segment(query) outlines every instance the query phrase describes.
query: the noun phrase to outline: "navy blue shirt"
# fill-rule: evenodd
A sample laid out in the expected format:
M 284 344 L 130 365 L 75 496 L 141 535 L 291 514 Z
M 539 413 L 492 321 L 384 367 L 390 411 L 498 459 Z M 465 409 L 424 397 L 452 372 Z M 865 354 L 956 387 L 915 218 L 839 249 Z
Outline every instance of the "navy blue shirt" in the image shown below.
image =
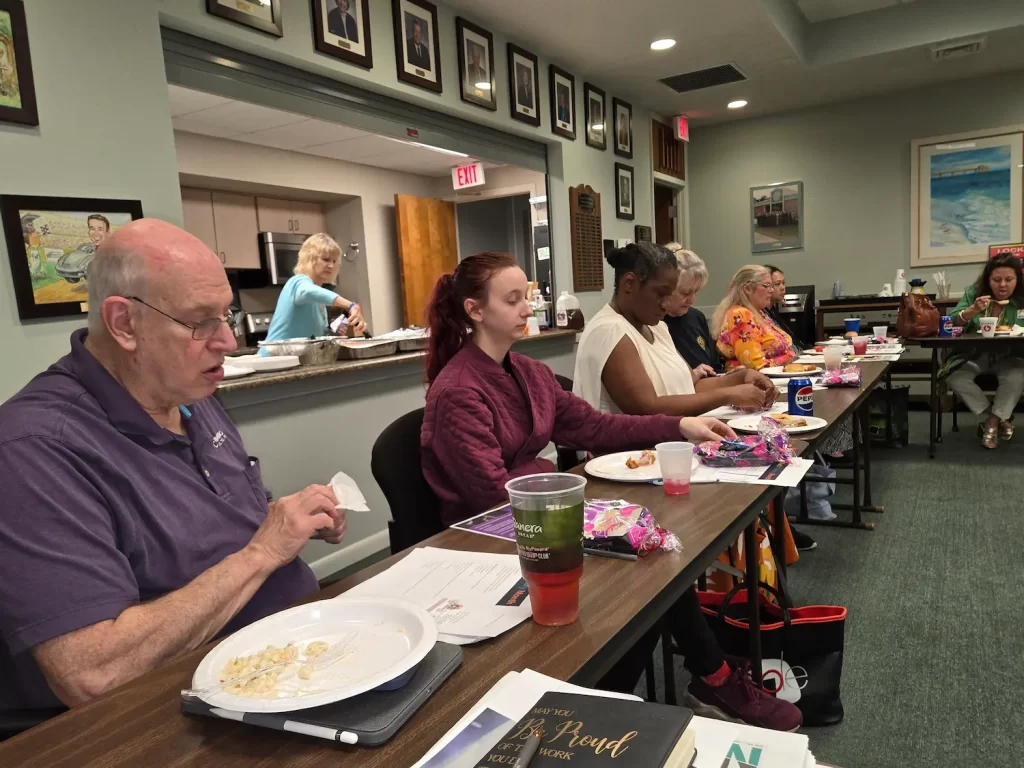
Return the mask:
M 213 396 L 182 409 L 186 435 L 177 435 L 159 426 L 83 345 L 84 329 L 71 335 L 71 351 L 0 407 L 0 710 L 58 705 L 29 649 L 54 637 L 115 617 L 132 605 L 153 600 L 182 587 L 247 544 L 267 515 L 268 499 L 257 460 L 246 453 L 239 433 Z M 319 588 L 310 568 L 298 558 L 272 574 L 224 630 L 230 632 L 284 608 Z
M 716 372 L 722 372 L 722 364 L 715 340 L 712 336 L 705 316 L 698 308 L 692 307 L 683 316 L 675 317 L 666 315 L 664 319 L 676 348 L 692 370 L 702 364 L 710 365 Z

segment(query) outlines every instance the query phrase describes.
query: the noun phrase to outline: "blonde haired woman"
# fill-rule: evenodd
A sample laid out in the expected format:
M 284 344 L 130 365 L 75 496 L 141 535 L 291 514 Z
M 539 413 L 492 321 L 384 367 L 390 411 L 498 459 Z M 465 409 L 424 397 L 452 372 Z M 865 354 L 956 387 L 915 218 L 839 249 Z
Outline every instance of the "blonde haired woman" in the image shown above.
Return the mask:
M 357 335 L 362 335 L 366 328 L 359 305 L 322 286 L 337 280 L 341 250 L 334 239 L 325 233 L 311 235 L 301 247 L 293 276 L 286 282 L 279 297 L 267 335 L 267 340 L 271 341 L 325 335 L 328 324 L 326 307 L 330 306 L 346 312 Z
M 730 284 L 728 292 L 713 314 L 711 330 L 717 338 L 717 346 L 724 361 L 726 370 L 734 370 L 743 367 L 759 370 L 763 368 L 787 364 L 797 357 L 791 337 L 770 319 L 766 313 L 771 304 L 774 290 L 771 273 L 762 265 L 746 265 L 736 272 Z
M 671 242 L 664 246 L 675 255 L 679 264 L 679 282 L 676 290 L 665 303 L 666 316 L 664 320 L 677 350 L 693 371 L 701 375 L 713 375 L 721 370 L 721 359 L 705 315 L 693 305 L 697 293 L 706 286 L 710 275 L 703 260 L 692 251 L 684 249 L 679 243 Z

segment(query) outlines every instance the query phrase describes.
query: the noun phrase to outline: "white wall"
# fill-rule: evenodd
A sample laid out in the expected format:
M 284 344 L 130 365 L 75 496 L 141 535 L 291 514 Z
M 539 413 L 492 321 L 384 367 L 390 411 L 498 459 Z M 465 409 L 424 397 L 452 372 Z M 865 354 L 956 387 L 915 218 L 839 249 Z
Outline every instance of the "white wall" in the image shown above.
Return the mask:
M 1000 127 L 1024 122 L 1024 73 L 1017 72 L 888 94 L 863 100 L 694 130 L 689 154 L 691 247 L 708 263 L 712 279 L 697 303 L 711 306 L 721 298 L 734 271 L 743 264 L 771 262 L 784 268 L 789 285 L 815 283 L 819 297 L 830 297 L 833 282 L 840 280 L 848 294 L 877 293 L 885 282 L 892 282 L 898 267 L 908 268 L 908 276 L 927 279 L 932 287 L 931 269 L 910 269 L 910 141 L 916 139 Z M 803 180 L 804 186 L 805 247 L 801 250 L 752 254 L 750 248 L 749 187 L 770 182 Z M 981 264 L 941 267 L 951 276 L 954 294 L 977 276 Z
M 587 147 L 580 131 L 585 72 L 569 70 L 576 77 L 578 140 L 568 141 L 551 134 L 547 82 L 549 60 L 541 56 L 540 85 L 543 119 L 540 127 L 534 128 L 510 119 L 507 88 L 506 37 L 494 28 L 498 110 L 494 113 L 461 101 L 458 93 L 454 11 L 443 5 L 438 5 L 443 93 L 439 95 L 397 81 L 390 0 L 369 0 L 374 66 L 369 72 L 317 52 L 313 49 L 309 0 L 281 0 L 284 37 L 275 38 L 207 14 L 202 0 L 158 0 L 159 17 L 165 25 L 300 68 L 509 132 L 524 135 L 548 143 L 551 181 L 552 250 L 558 287 L 571 289 L 572 281 L 567 187 L 586 182 L 602 195 L 603 238 L 632 238 L 634 223 L 653 225 L 649 112 L 634 103 L 634 159 L 626 162 L 635 168 L 635 222 L 616 220 L 614 209 L 614 163 L 618 159 L 610 149 L 604 152 Z M 583 294 L 579 297 L 585 313 L 590 317 L 610 297 L 612 271 L 606 264 L 604 292 Z M 629 93 L 607 92 L 609 109 L 613 95 L 632 103 Z M 515 41 L 532 50 L 529 42 Z
M 326 231 L 334 237 L 341 247 L 343 255 L 336 285 L 337 292 L 344 297 L 359 301 L 367 323 L 372 323 L 373 311 L 367 260 L 368 256 L 363 223 L 362 199 L 358 198 L 343 203 L 325 206 L 325 219 Z M 353 241 L 360 244 L 358 255 L 349 246 Z
M 223 179 L 361 197 L 364 241 L 361 253 L 367 271 L 371 328 L 375 334 L 399 328 L 402 323 L 401 279 L 397 254 L 394 194 L 432 196 L 436 179 L 239 142 L 180 132 L 174 132 L 174 139 L 180 173 L 212 179 Z M 356 295 L 345 297 L 365 302 L 365 297 Z
M 144 214 L 181 224 L 181 207 L 156 11 L 152 3 L 127 0 L 85 3 L 75 0 L 26 0 L 26 12 L 40 125 L 32 128 L 0 123 L 0 194 L 141 199 Z M 31 378 L 69 350 L 69 333 L 86 322 L 84 316 L 60 320 L 19 321 L 5 244 L 0 237 L 0 388 L 0 402 L 12 395 Z

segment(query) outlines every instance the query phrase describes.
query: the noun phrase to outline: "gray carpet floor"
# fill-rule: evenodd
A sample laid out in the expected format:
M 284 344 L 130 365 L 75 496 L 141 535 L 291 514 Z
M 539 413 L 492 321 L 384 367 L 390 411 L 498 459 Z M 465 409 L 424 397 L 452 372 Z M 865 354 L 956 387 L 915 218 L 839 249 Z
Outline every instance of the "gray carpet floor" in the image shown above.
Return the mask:
M 848 608 L 842 693 L 846 716 L 841 725 L 806 730 L 817 759 L 848 768 L 931 768 L 935 766 L 1024 765 L 1020 744 L 1024 726 L 1019 697 L 1024 689 L 1024 512 L 1021 477 L 1024 460 L 1024 423 L 1014 441 L 990 452 L 980 447 L 973 416 L 961 417 L 961 431 L 952 434 L 947 416 L 944 440 L 934 461 L 927 458 L 927 415 L 911 412 L 911 444 L 906 448 L 874 451 L 874 503 L 885 505 L 885 513 L 865 517 L 876 522 L 875 532 L 807 526 L 820 545 L 789 570 L 791 587 L 796 604 L 841 604 Z M 682 691 L 688 677 L 677 658 L 676 687 Z M 850 489 L 840 485 L 837 500 L 849 501 Z M 662 676 L 659 650 L 656 657 L 659 701 Z M 636 693 L 647 693 L 642 680 Z

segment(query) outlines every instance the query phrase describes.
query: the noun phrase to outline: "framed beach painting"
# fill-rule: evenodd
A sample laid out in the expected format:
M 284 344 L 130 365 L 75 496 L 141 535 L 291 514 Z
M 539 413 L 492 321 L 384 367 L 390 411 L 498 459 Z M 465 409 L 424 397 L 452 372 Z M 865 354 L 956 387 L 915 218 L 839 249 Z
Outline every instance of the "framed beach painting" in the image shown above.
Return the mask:
M 990 245 L 1022 241 L 1022 187 L 1024 160 L 1024 129 L 1019 127 L 917 140 L 911 143 L 911 267 L 981 262 L 988 258 Z

